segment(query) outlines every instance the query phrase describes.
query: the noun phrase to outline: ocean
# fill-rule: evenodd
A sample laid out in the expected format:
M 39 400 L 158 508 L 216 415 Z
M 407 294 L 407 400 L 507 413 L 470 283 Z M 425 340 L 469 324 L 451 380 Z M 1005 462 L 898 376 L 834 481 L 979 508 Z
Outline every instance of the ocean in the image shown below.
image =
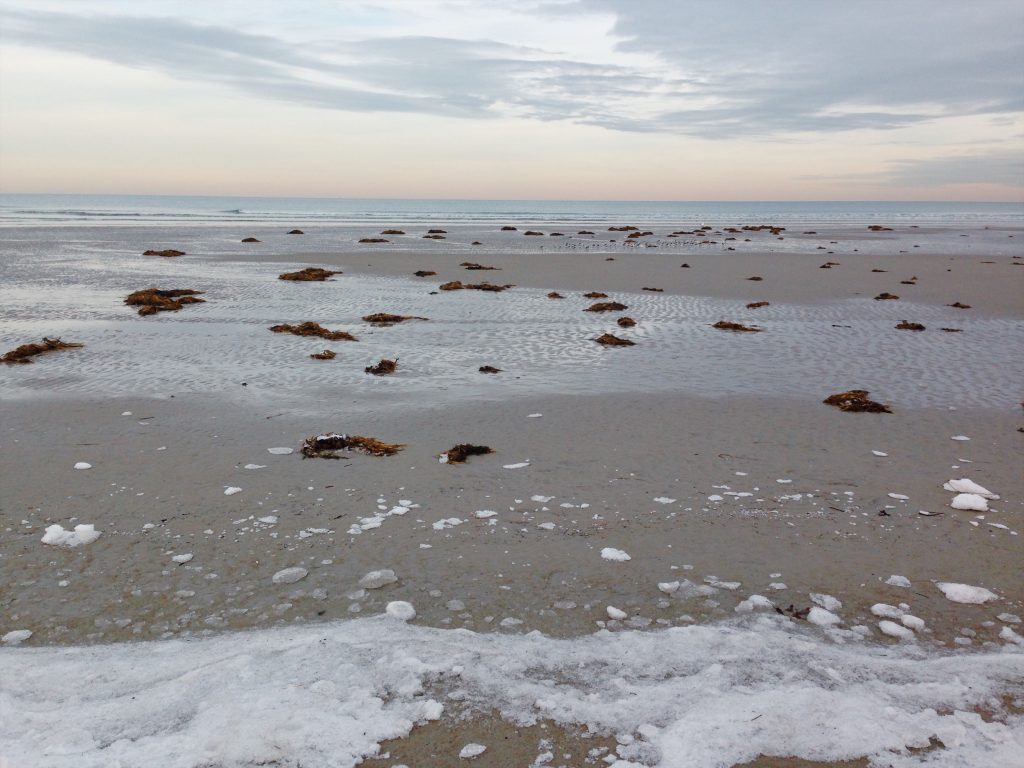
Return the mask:
M 814 225 L 847 225 L 881 223 L 930 226 L 957 225 L 988 226 L 1024 226 L 1024 203 L 837 201 L 560 201 L 538 200 L 423 200 L 332 198 L 110 195 L 0 194 L 0 226 L 111 224 L 166 224 L 223 225 L 232 223 L 370 225 L 398 222 L 411 225 L 441 222 L 466 225 L 508 222 L 537 225 L 567 223 L 598 225 L 623 222 L 679 225 L 759 223 Z

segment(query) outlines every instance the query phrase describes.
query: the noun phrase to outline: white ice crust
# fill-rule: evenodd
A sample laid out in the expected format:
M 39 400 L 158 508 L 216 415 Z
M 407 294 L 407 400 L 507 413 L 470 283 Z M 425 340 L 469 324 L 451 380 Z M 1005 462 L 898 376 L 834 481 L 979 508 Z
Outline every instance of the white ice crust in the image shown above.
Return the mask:
M 563 640 L 530 634 L 479 634 L 410 625 L 384 617 L 233 633 L 200 640 L 174 640 L 79 647 L 3 648 L 0 652 L 0 696 L 5 703 L 0 752 L 12 765 L 57 768 L 156 765 L 166 768 L 300 763 L 306 768 L 349 767 L 378 752 L 381 741 L 407 735 L 415 725 L 442 717 L 446 692 L 458 690 L 461 705 L 478 712 L 496 712 L 521 726 L 545 720 L 631 740 L 654 757 L 643 764 L 695 768 L 740 764 L 766 753 L 822 761 L 868 758 L 886 766 L 1021 766 L 1024 717 L 1010 713 L 989 723 L 971 710 L 989 705 L 1024 680 L 1024 650 L 1012 642 L 979 651 L 941 651 L 923 643 L 873 644 L 842 630 L 817 628 L 770 613 L 750 613 L 719 623 L 641 632 L 625 630 Z M 909 748 L 926 747 L 935 736 L 945 747 L 911 753 Z

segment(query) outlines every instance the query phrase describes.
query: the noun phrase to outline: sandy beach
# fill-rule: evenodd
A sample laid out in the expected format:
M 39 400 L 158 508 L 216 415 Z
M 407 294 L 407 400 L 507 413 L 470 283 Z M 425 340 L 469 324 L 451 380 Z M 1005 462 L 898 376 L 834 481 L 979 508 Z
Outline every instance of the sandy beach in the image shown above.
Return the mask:
M 668 228 L 624 244 L 627 233 L 565 223 L 530 238 L 495 226 L 446 226 L 445 240 L 423 240 L 424 227 L 391 237 L 365 227 L 23 227 L 0 230 L 1 351 L 50 336 L 86 345 L 38 356 L 31 365 L 0 365 L 0 634 L 31 630 L 2 657 L 25 681 L 4 683 L 5 707 L 36 697 L 85 712 L 88 705 L 64 701 L 33 665 L 55 663 L 62 648 L 104 659 L 105 650 L 187 642 L 230 685 L 229 647 L 281 643 L 263 651 L 286 667 L 318 633 L 364 650 L 374 633 L 424 666 L 390 660 L 416 682 L 376 680 L 366 685 L 382 701 L 406 709 L 342 746 L 325 740 L 301 764 L 464 765 L 463 745 L 486 744 L 477 765 L 908 765 L 955 711 L 963 754 L 1017 759 L 1023 702 L 1024 230 L 1014 227 L 897 227 L 872 233 L 865 226 L 730 233 L 722 223 L 703 234 L 668 237 Z M 719 751 L 711 763 L 711 746 L 674 763 L 684 732 L 706 736 L 729 725 L 725 712 L 706 730 L 668 705 L 659 714 L 640 707 L 634 724 L 624 713 L 639 694 L 631 676 L 682 679 L 675 650 L 697 666 L 738 670 L 724 690 L 758 685 L 738 671 L 757 668 L 759 636 L 766 669 L 783 673 L 794 664 L 838 670 L 831 680 L 799 684 L 819 692 L 843 691 L 850 717 L 863 709 L 891 707 L 886 717 L 861 722 L 876 731 L 818 741 L 781 736 L 787 711 L 815 729 L 816 696 L 773 699 L 772 727 Z M 48 715 L 19 716 L 3 747 L 43 765 L 134 765 L 128 738 L 97 719 L 58 756 L 47 752 L 31 736 Z M 519 691 L 536 680 L 572 678 L 573 665 L 559 667 L 544 642 L 576 643 L 570 659 L 598 636 L 623 645 L 595 664 L 609 673 L 597 688 L 567 682 L 579 701 Z M 249 734 L 251 751 L 209 740 L 209 725 L 185 724 L 168 738 L 181 762 L 198 738 L 211 765 L 272 762 L 294 754 L 268 746 L 282 731 Z M 307 437 L 333 432 L 371 436 L 405 448 L 383 458 L 343 450 L 338 459 L 303 458 Z M 872 663 L 914 662 L 931 694 L 864 693 Z M 205 302 L 141 318 L 122 299 L 147 286 L 202 290 Z M 845 413 L 822 402 L 827 396 L 854 388 L 891 407 L 891 413 Z M 268 331 L 273 324 L 311 321 L 353 333 L 357 342 L 298 337 Z M 983 499 L 985 510 L 953 510 L 949 481 L 968 478 L 997 498 Z M 48 526 L 95 525 L 97 540 L 72 548 L 41 543 Z M 507 643 L 525 642 L 551 654 L 542 671 L 509 670 Z M 474 654 L 495 653 L 495 690 L 469 680 Z M 325 282 L 291 283 L 276 276 L 306 266 L 341 272 Z M 462 465 L 438 458 L 460 442 L 491 447 Z M 992 595 L 979 602 L 954 601 L 939 584 L 971 585 Z M 148 690 L 142 678 L 121 687 L 112 673 L 104 684 L 123 708 L 125 696 Z M 377 311 L 428 318 L 374 327 L 361 317 Z M 505 291 L 438 290 L 446 282 L 510 285 Z M 416 618 L 386 623 L 389 603 L 412 604 Z M 370 376 L 363 369 L 382 359 L 398 359 L 393 376 Z M 715 659 L 715 640 L 700 634 L 720 630 L 736 647 Z M 593 340 L 605 332 L 636 342 L 603 348 Z M 723 319 L 760 329 L 745 334 L 712 327 Z M 944 689 L 956 664 L 965 664 L 962 688 Z M 468 681 L 454 684 L 440 669 L 456 662 Z M 142 257 L 142 251 L 178 247 L 180 258 Z M 371 571 L 393 570 L 382 586 L 360 580 Z M 627 308 L 585 312 L 595 301 L 617 301 Z M 606 710 L 588 712 L 582 702 L 599 692 Z M 317 750 L 340 749 L 337 763 L 317 762 Z M 618 684 L 631 689 L 622 700 L 606 694 Z M 319 361 L 309 355 L 330 348 L 338 357 Z M 925 326 L 920 332 L 895 328 L 902 320 Z

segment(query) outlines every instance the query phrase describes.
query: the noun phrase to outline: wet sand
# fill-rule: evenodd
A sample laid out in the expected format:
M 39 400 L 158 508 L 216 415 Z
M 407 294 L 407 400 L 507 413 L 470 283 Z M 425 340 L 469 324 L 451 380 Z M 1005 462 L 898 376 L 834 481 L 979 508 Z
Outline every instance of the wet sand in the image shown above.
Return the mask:
M 533 386 L 525 369 L 487 377 L 456 356 L 467 371 L 430 384 L 340 378 L 388 347 L 368 345 L 328 363 L 308 360 L 309 350 L 336 344 L 270 336 L 250 305 L 233 310 L 227 284 L 200 308 L 143 320 L 115 303 L 123 289 L 88 285 L 76 296 L 8 286 L 14 334 L 4 333 L 5 349 L 57 331 L 88 346 L 0 370 L 8 395 L 1 436 L 0 631 L 32 629 L 31 645 L 67 645 L 185 637 L 378 614 L 390 600 L 409 601 L 420 625 L 574 638 L 600 629 L 643 630 L 726 620 L 753 593 L 801 609 L 819 592 L 841 600 L 843 627 L 864 627 L 875 643 L 897 642 L 878 633 L 874 603 L 901 604 L 927 624 L 918 642 L 941 649 L 1002 645 L 1000 614 L 1024 612 L 1021 576 L 1022 448 L 1020 388 L 978 389 L 978 400 L 954 397 L 957 366 L 980 366 L 979 381 L 1019 380 L 1020 356 L 973 344 L 986 329 L 1012 340 L 1022 331 L 1024 274 L 1014 230 L 971 235 L 1011 243 L 997 255 L 961 246 L 956 231 L 929 234 L 939 252 L 888 253 L 878 242 L 890 233 L 855 236 L 847 230 L 820 236 L 841 241 L 828 256 L 810 236 L 804 251 L 744 253 L 692 243 L 645 247 L 477 248 L 462 243 L 474 230 L 411 250 L 322 249 L 320 242 L 287 251 L 241 256 L 235 246 L 195 254 L 186 232 L 170 237 L 191 255 L 158 263 L 112 247 L 124 285 L 138 287 L 164 269 L 170 282 L 204 290 L 221 268 L 260 270 L 249 291 L 292 264 L 342 268 L 334 283 L 294 286 L 294 321 L 319 318 L 352 276 L 368 276 L 377 304 L 402 298 L 409 306 L 378 306 L 431 315 L 432 290 L 448 279 L 516 284 L 506 296 L 533 288 L 563 292 L 566 317 L 580 318 L 580 291 L 602 291 L 625 301 L 640 325 L 660 323 L 673 306 L 641 288 L 735 302 L 736 317 L 772 328 L 772 316 L 742 307 L 749 300 L 801 306 L 801 322 L 824 325 L 848 312 L 854 319 L 916 307 L 938 323 L 993 323 L 948 336 L 959 351 L 944 362 L 905 331 L 885 342 L 909 350 L 904 360 L 866 338 L 862 353 L 890 385 L 892 414 L 845 413 L 821 404 L 859 354 L 854 346 L 837 347 L 833 365 L 817 347 L 811 380 L 739 338 L 765 379 L 793 382 L 768 393 L 715 392 L 714 379 L 680 370 L 657 382 L 656 337 L 641 337 L 643 368 L 621 364 L 596 377 L 586 363 L 565 358 L 552 387 Z M 486 733 L 493 752 L 481 765 L 517 765 L 538 755 L 539 726 L 523 734 L 484 722 L 475 726 L 443 721 L 393 745 L 394 764 L 435 749 L 430 765 L 444 765 L 453 743 Z M 202 383 L 203 360 L 184 349 L 161 353 L 158 337 L 134 335 L 156 322 L 168 339 L 187 331 L 190 346 L 219 345 L 251 323 L 281 372 L 221 377 L 214 388 Z M 369 435 L 408 446 L 396 456 L 304 460 L 297 451 L 306 436 L 333 431 Z M 967 476 L 1002 496 L 985 515 L 952 510 L 944 481 Z M 145 363 L 166 354 L 160 374 L 133 375 L 129 367 L 89 379 L 91 349 L 116 358 L 119 347 Z M 100 540 L 73 550 L 40 544 L 45 527 L 94 523 Z M 983 606 L 952 603 L 934 585 L 941 581 L 984 586 L 1000 598 Z M 438 454 L 462 441 L 492 446 L 496 452 L 455 467 L 439 463 Z M 364 591 L 357 582 L 367 571 L 385 568 L 396 571 L 397 583 Z M 556 738 L 567 755 L 595 746 L 570 729 Z M 274 573 L 298 565 L 310 573 L 295 584 L 273 584 Z M 64 254 L 56 271 L 87 282 L 73 254 Z M 439 272 L 422 280 L 421 306 L 407 279 L 418 268 Z M 900 301 L 845 306 L 885 291 L 900 295 Z M 449 319 L 443 347 L 459 351 L 458 324 Z M 732 365 L 727 352 L 712 362 L 727 383 Z M 501 270 L 468 272 L 458 265 L 469 258 Z M 693 588 L 669 594 L 658 584 L 688 580 Z M 513 354 L 514 332 L 488 350 Z M 203 320 L 207 311 L 223 312 L 217 334 Z M 629 553 L 626 563 L 602 558 L 605 547 Z M 82 299 L 78 324 L 60 311 Z M 467 293 L 468 324 L 483 306 Z M 910 589 L 884 583 L 892 574 L 909 578 Z M 95 390 L 118 377 L 126 389 Z M 560 346 L 544 364 L 559 368 Z M 296 450 L 290 455 L 269 454 L 276 445 Z M 844 387 L 866 386 L 861 373 Z M 337 369 L 339 385 L 322 378 Z

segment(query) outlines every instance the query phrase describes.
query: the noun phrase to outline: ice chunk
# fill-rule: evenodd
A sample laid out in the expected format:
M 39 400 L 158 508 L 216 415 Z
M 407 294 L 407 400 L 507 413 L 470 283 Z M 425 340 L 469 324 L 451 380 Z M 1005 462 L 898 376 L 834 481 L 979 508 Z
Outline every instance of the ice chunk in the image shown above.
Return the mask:
M 755 594 L 749 596 L 747 599 L 739 603 L 733 610 L 738 613 L 750 613 L 757 609 L 762 609 L 769 610 L 774 608 L 774 604 L 767 598 L 760 595 Z
M 887 494 L 889 498 L 897 500 L 902 500 L 904 501 L 909 499 L 909 496 L 903 494 L 891 492 Z
M 657 497 L 652 500 L 655 502 L 661 504 L 670 504 L 675 503 L 676 499 L 666 497 L 662 496 L 663 497 Z
M 480 510 L 475 512 L 475 515 L 477 518 L 484 519 L 493 517 L 497 515 L 497 511 L 487 510 Z
M 842 608 L 842 602 L 830 595 L 822 593 L 810 593 L 811 600 L 816 604 L 827 610 L 834 612 Z
M 905 640 L 911 640 L 915 637 L 914 632 L 907 628 L 888 620 L 879 621 L 879 629 L 883 634 Z
M 968 493 L 961 493 L 954 497 L 950 504 L 953 509 L 968 511 L 987 512 L 989 508 L 987 499 L 981 495 Z
M 968 478 L 963 478 L 959 479 L 951 479 L 942 486 L 947 491 L 964 494 L 973 494 L 978 495 L 990 500 L 996 500 L 1000 498 L 998 495 L 991 492 Z
M 194 555 L 193 553 L 183 553 L 185 554 L 176 555 L 172 557 L 172 561 L 179 564 L 184 564 L 189 562 L 193 559 Z
M 1024 638 L 1012 628 L 1008 626 L 1004 626 L 999 633 L 999 637 L 1004 640 L 1019 645 L 1024 645 Z
M 872 450 L 871 453 L 876 456 L 879 457 L 887 457 L 888 455 L 887 453 L 880 451 L 876 450 Z
M 244 465 L 244 469 L 249 470 L 255 470 L 259 469 L 266 468 L 266 465 L 260 465 L 252 463 L 247 463 L 249 464 Z
M 967 436 L 963 435 L 955 435 L 957 436 L 952 436 L 951 439 L 955 441 L 970 441 L 971 438 Z
M 290 455 L 295 451 L 289 447 L 272 447 L 267 449 L 268 453 L 275 455 Z
M 503 468 L 508 469 L 518 469 L 528 467 L 530 463 L 529 461 L 520 462 L 506 465 L 503 465 Z
M 997 615 L 997 619 L 1003 622 L 1008 623 L 1017 624 L 1021 623 L 1021 618 L 1014 614 L 1006 612 Z
M 241 487 L 230 486 L 225 488 L 224 492 L 223 492 L 225 496 L 229 496 L 237 494 L 243 491 Z
M 368 572 L 359 580 L 358 585 L 365 589 L 377 589 L 398 581 L 397 577 L 394 571 L 390 569 L 383 569 Z
M 406 622 L 410 621 L 416 617 L 416 611 L 411 603 L 404 601 L 393 601 L 388 603 L 385 609 L 386 614 L 392 617 Z
M 921 619 L 910 614 L 904 614 L 900 619 L 902 624 L 906 627 L 917 632 L 922 631 L 925 627 L 925 622 Z
M 623 620 L 627 618 L 628 614 L 625 612 L 613 606 L 607 606 L 606 610 L 607 614 L 611 619 L 616 620 Z
M 811 607 L 807 617 L 807 621 L 813 624 L 824 627 L 829 627 L 837 625 L 841 622 L 841 618 L 837 615 L 825 609 L 818 606 Z
M 92 468 L 92 464 L 85 462 L 76 462 L 73 468 L 76 470 L 87 470 Z
M 551 501 L 555 498 L 554 496 L 532 495 L 530 500 L 538 503 L 545 504 Z
M 289 584 L 297 582 L 305 578 L 308 574 L 308 570 L 302 567 L 290 567 L 278 571 L 273 575 L 272 580 L 274 584 Z
M 488 749 L 485 745 L 474 743 L 464 745 L 459 754 L 460 759 L 473 759 L 483 754 Z
M 986 588 L 957 583 L 944 583 L 940 582 L 935 585 L 945 596 L 949 601 L 966 604 L 980 604 L 999 599 L 998 595 Z
M 0 636 L 0 642 L 6 645 L 18 645 L 32 637 L 33 633 L 31 630 L 26 629 L 9 631 L 2 636 Z
M 892 586 L 907 588 L 911 588 L 911 582 L 906 577 L 899 575 L 892 575 L 886 579 L 885 584 Z
M 622 562 L 631 560 L 631 556 L 624 551 L 619 549 L 608 547 L 604 547 L 601 552 L 601 556 L 603 559 Z
M 657 584 L 659 590 L 666 594 L 670 595 L 676 592 L 680 587 L 680 581 L 673 581 L 671 582 L 661 582 Z
M 439 531 L 457 526 L 463 523 L 464 521 L 458 518 L 453 517 L 450 518 L 439 520 L 432 524 L 432 529 Z
M 41 540 L 43 544 L 72 548 L 91 543 L 100 538 L 101 532 L 95 530 L 94 524 L 79 524 L 72 530 L 67 530 L 57 523 L 47 527 Z
M 533 413 L 527 415 L 527 418 L 539 418 L 543 416 L 543 414 L 541 413 Z
M 894 606 L 883 603 L 878 603 L 871 606 L 871 613 L 879 617 L 894 619 L 900 620 L 904 613 L 905 612 Z

